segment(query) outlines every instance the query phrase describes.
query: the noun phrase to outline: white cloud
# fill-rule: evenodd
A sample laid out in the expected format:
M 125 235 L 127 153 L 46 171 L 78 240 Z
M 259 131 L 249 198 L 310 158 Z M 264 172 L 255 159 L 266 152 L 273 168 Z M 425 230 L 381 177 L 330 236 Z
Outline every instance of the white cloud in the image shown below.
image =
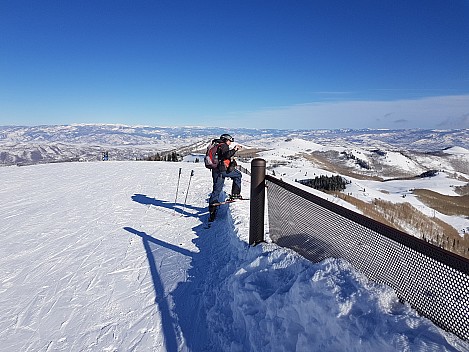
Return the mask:
M 435 128 L 444 126 L 448 128 L 469 128 L 469 95 L 460 95 L 456 96 L 446 96 L 432 97 L 410 100 L 378 101 L 350 101 L 310 103 L 281 107 L 271 107 L 256 111 L 246 112 L 236 114 L 236 125 L 245 127 L 268 128 L 303 129 L 340 128 Z

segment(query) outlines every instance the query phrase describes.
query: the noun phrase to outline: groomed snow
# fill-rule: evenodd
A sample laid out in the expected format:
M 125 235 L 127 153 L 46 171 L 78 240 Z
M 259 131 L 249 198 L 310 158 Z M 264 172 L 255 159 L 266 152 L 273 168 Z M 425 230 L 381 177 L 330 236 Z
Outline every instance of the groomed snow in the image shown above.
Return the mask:
M 97 162 L 93 163 L 70 163 L 0 168 L 0 211 L 2 244 L 0 249 L 0 347 L 2 351 L 425 351 L 468 351 L 469 344 L 443 331 L 398 300 L 391 289 L 370 282 L 341 259 L 329 259 L 314 265 L 287 249 L 269 243 L 253 247 L 247 246 L 249 202 L 242 201 L 221 207 L 217 219 L 210 229 L 206 229 L 207 209 L 206 199 L 211 189 L 211 175 L 201 164 L 152 162 Z M 243 177 L 243 195 L 249 196 L 249 178 Z M 179 168 L 182 168 L 176 205 L 175 199 Z

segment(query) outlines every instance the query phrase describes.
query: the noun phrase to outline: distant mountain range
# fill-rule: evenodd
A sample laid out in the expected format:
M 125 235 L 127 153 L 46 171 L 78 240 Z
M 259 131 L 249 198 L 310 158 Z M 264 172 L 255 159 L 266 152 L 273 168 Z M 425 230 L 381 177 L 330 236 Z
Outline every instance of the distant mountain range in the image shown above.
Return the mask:
M 375 130 L 367 129 L 353 130 L 349 129 L 333 130 L 293 130 L 199 127 L 189 126 L 185 127 L 164 127 L 134 126 L 107 124 L 74 124 L 68 125 L 22 126 L 0 126 L 0 165 L 27 164 L 81 160 L 85 161 L 100 160 L 103 151 L 108 151 L 111 160 L 136 160 L 149 155 L 183 149 L 187 151 L 199 149 L 213 138 L 223 133 L 231 133 L 239 142 L 249 146 L 267 148 L 270 141 L 280 138 L 299 138 L 315 142 L 325 146 L 355 146 L 393 150 L 410 150 L 422 152 L 436 152 L 453 147 L 469 148 L 469 129 L 449 130 Z

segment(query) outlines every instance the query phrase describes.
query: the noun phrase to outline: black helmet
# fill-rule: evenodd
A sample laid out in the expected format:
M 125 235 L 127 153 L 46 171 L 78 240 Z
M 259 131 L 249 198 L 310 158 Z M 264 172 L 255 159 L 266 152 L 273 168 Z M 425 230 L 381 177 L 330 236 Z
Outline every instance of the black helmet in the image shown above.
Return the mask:
M 221 140 L 224 141 L 229 141 L 234 142 L 234 138 L 231 135 L 227 134 L 222 134 L 220 137 Z

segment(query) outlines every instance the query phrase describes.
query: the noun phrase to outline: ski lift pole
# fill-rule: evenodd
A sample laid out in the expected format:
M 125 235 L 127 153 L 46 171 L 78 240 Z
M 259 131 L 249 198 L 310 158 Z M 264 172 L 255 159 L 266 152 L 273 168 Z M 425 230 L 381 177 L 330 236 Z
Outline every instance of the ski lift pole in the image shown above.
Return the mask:
M 174 204 L 174 212 L 176 211 L 175 209 L 177 198 L 178 193 L 179 185 L 182 169 L 183 168 L 179 168 L 179 172 L 177 184 L 176 194 Z
M 183 208 L 182 212 L 182 216 L 184 214 L 186 205 L 187 199 L 188 194 L 190 185 L 191 184 L 191 180 L 194 174 L 194 170 L 191 170 L 191 172 L 189 180 L 187 189 L 185 199 Z

